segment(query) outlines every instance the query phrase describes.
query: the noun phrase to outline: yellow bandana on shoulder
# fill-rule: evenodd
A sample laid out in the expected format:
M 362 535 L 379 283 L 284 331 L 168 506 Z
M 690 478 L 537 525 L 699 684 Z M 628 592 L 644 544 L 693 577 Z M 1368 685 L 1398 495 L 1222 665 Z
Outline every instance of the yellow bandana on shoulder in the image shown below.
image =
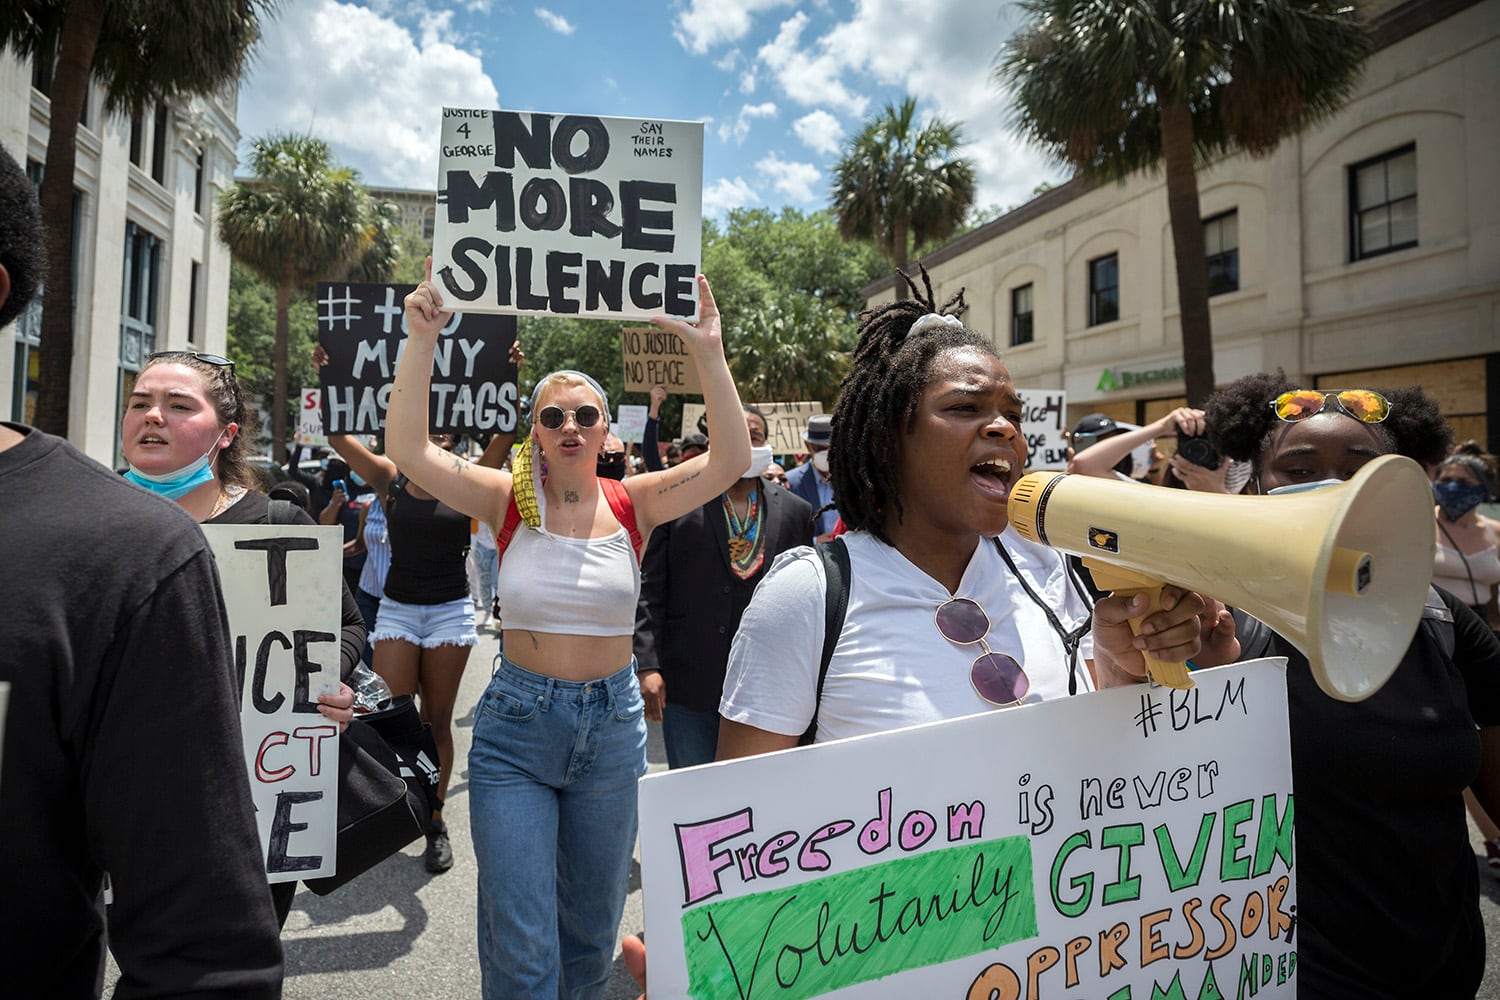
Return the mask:
M 533 441 L 529 435 L 522 444 L 512 463 L 514 497 L 523 522 L 527 527 L 540 528 L 542 523 L 541 510 L 538 502 L 534 469 Z

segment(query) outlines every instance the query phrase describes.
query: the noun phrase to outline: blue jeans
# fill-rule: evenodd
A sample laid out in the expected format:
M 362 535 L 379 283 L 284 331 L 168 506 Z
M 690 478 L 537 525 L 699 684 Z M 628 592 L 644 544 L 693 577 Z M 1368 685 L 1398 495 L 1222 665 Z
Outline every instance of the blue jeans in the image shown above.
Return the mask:
M 487 1000 L 534 999 L 600 1000 L 609 981 L 616 935 L 627 892 L 637 826 L 637 780 L 646 771 L 644 707 L 632 663 L 603 679 L 580 684 L 535 674 L 498 655 L 496 669 L 478 707 L 469 760 L 471 830 L 478 868 L 478 939 L 483 995 Z
M 498 557 L 496 548 L 486 546 L 476 540 L 473 546 L 473 557 L 475 562 L 478 590 L 479 611 L 490 612 L 495 595 L 498 566 Z
M 676 769 L 712 762 L 716 756 L 720 717 L 717 711 L 697 711 L 667 702 L 663 709 L 663 737 L 670 769 Z

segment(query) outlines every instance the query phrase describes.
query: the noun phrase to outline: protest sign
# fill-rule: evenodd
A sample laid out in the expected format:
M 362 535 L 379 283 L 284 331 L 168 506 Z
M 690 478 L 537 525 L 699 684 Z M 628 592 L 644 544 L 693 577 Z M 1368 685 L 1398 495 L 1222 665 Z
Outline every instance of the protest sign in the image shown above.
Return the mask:
M 372 433 L 382 429 L 396 369 L 405 350 L 406 334 L 403 299 L 415 286 L 388 284 L 319 283 L 317 293 L 319 341 L 329 358 L 320 371 L 323 427 L 328 434 Z M 508 432 L 515 430 L 517 415 L 516 367 L 508 358 L 517 331 L 514 317 L 454 315 L 439 335 L 434 356 L 429 408 L 430 430 L 436 433 Z
M 1293 818 L 1284 658 L 1195 672 L 1196 688 L 1129 687 L 845 741 L 648 776 L 640 782 L 640 839 L 651 996 L 797 1000 L 809 997 L 920 997 L 929 1000 L 1071 1000 L 1295 996 Z
M 275 883 L 333 875 L 336 861 L 339 727 L 317 711 L 317 697 L 339 691 L 342 557 L 343 530 L 336 526 L 294 525 L 205 525 L 203 531 L 213 550 L 226 603 L 241 694 L 241 731 L 268 881 Z
M 1027 468 L 1032 470 L 1043 469 L 1065 469 L 1067 465 L 1066 414 L 1066 398 L 1064 390 L 1018 388 L 1022 403 L 1022 429 L 1027 445 Z
M 625 443 L 638 443 L 642 442 L 648 411 L 648 406 L 621 404 L 618 408 L 618 419 L 613 428 L 615 434 Z
M 626 391 L 648 392 L 657 384 L 663 385 L 670 394 L 702 394 L 696 363 L 677 334 L 652 326 L 641 327 L 626 327 L 622 329 L 622 350 Z
M 800 454 L 807 450 L 803 439 L 808 417 L 823 412 L 821 401 L 803 402 L 757 403 L 752 404 L 764 414 L 767 423 L 768 435 L 767 443 L 775 455 Z M 707 410 L 702 403 L 683 402 L 682 436 L 699 432 L 698 423 Z
M 303 388 L 301 393 L 297 428 L 295 440 L 299 443 L 311 447 L 328 446 L 327 438 L 323 432 L 322 417 L 322 391 L 319 387 Z
M 664 314 L 697 319 L 697 285 L 701 248 L 703 123 L 444 107 L 432 273 L 448 307 L 457 311 L 636 319 Z

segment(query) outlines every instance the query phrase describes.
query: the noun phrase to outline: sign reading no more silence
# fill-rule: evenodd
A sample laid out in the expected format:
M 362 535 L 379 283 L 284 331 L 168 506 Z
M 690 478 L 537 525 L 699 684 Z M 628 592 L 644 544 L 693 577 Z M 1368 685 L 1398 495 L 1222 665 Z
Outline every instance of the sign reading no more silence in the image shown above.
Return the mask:
M 664 314 L 696 320 L 698 312 L 696 276 L 701 262 L 703 123 L 526 112 L 444 108 L 432 274 L 449 308 L 462 312 L 642 319 Z

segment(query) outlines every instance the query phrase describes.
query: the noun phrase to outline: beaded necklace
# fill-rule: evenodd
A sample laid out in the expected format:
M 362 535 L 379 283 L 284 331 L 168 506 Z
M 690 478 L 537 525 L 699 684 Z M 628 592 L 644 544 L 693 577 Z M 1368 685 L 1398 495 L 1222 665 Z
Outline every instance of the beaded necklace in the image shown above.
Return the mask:
M 733 502 L 727 492 L 721 495 L 728 535 L 728 548 L 730 556 L 730 569 L 741 579 L 748 579 L 758 571 L 762 564 L 764 556 L 764 547 L 762 543 L 763 509 L 760 502 L 760 492 L 757 487 L 751 492 L 745 515 L 742 520 L 737 514 Z

